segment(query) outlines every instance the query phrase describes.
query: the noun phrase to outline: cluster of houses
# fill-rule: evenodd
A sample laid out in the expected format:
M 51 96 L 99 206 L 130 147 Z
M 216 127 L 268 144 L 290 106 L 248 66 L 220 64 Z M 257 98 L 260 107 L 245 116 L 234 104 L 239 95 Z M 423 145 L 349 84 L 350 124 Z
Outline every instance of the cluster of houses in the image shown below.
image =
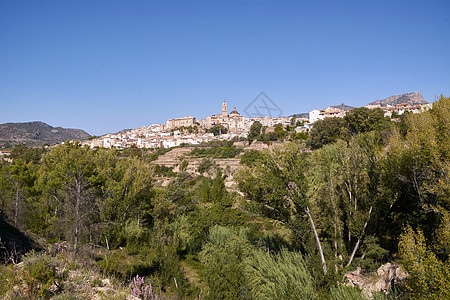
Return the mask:
M 268 117 L 268 116 L 248 118 L 241 115 L 237 110 L 235 106 L 229 114 L 225 99 L 222 104 L 222 113 L 209 116 L 204 119 L 200 119 L 190 116 L 171 119 L 167 120 L 165 124 L 155 124 L 123 132 L 107 135 L 83 142 L 92 148 L 99 147 L 111 148 L 109 147 L 124 148 L 135 146 L 142 148 L 168 148 L 188 144 L 192 145 L 210 142 L 214 140 L 237 140 L 247 138 L 248 133 L 252 124 L 257 121 L 264 126 L 271 127 L 280 123 L 284 125 L 290 124 L 291 117 Z M 226 128 L 226 132 L 221 132 L 216 136 L 208 130 L 217 125 L 221 125 Z
M 428 103 L 420 105 L 411 105 L 407 103 L 403 103 L 395 105 L 390 105 L 388 104 L 384 106 L 379 104 L 369 104 L 364 107 L 371 109 L 379 108 L 385 112 L 385 116 L 392 117 L 393 114 L 401 115 L 407 111 L 414 113 L 419 113 L 425 110 L 432 108 L 432 103 Z M 309 123 L 312 124 L 316 121 L 331 117 L 338 117 L 343 118 L 347 112 L 354 108 L 349 106 L 342 104 L 337 106 L 330 106 L 322 110 L 316 109 L 312 110 L 309 114 Z
M 239 114 L 235 106 L 229 114 L 225 99 L 222 104 L 222 113 L 209 116 L 204 119 L 200 119 L 190 116 L 170 119 L 164 124 L 155 124 L 123 132 L 107 135 L 83 142 L 92 148 L 97 147 L 103 147 L 108 148 L 112 147 L 123 148 L 134 146 L 141 148 L 167 148 L 179 146 L 183 144 L 192 144 L 192 145 L 210 142 L 214 140 L 237 140 L 247 138 L 251 125 L 257 121 L 270 128 L 280 123 L 284 127 L 291 124 L 292 117 L 256 117 L 248 118 Z M 322 110 L 316 109 L 312 110 L 309 114 L 309 119 L 299 118 L 296 120 L 303 121 L 303 125 L 299 126 L 294 130 L 297 132 L 308 132 L 312 127 L 314 122 L 331 117 L 344 117 L 347 112 L 354 108 L 346 105 L 343 104 L 335 106 L 330 106 Z M 379 108 L 385 112 L 385 115 L 391 117 L 394 113 L 400 115 L 407 111 L 418 113 L 431 107 L 431 104 L 417 105 L 410 105 L 406 103 L 396 105 L 367 105 L 366 107 L 370 109 Z M 216 125 L 220 125 L 227 129 L 225 133 L 221 131 L 219 135 L 215 135 L 209 130 Z

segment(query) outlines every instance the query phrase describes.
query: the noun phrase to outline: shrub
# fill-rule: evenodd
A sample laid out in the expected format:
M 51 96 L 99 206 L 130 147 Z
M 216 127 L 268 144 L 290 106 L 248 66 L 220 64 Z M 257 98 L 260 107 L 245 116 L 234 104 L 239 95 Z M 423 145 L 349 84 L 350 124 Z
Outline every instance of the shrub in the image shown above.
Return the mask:
M 201 260 L 205 265 L 205 280 L 210 289 L 209 295 L 210 299 L 245 299 L 249 298 L 246 282 L 245 269 L 245 262 L 253 248 L 247 238 L 247 233 L 246 229 L 242 229 L 238 232 L 226 227 L 215 226 L 209 231 L 208 242 L 204 244 L 199 256 Z
M 203 159 L 199 166 L 198 165 L 197 171 L 201 174 L 202 174 L 209 170 L 213 163 L 210 159 L 205 159 L 207 158 Z
M 52 260 L 51 256 L 41 253 L 36 253 L 33 251 L 27 254 L 23 259 L 24 265 L 22 277 L 24 281 L 28 288 L 27 290 L 30 297 L 43 298 L 47 298 L 50 293 L 49 287 L 55 283 L 57 279 L 56 266 L 56 262 Z
M 268 254 L 267 252 L 257 251 L 251 261 L 247 270 L 248 282 L 252 296 L 256 299 L 312 299 L 314 292 L 314 281 L 312 276 L 309 271 L 301 253 L 295 252 L 291 252 L 286 249 L 282 249 L 280 253 L 276 255 Z
M 257 161 L 262 158 L 262 156 L 261 152 L 253 149 L 246 151 L 241 157 L 240 163 L 245 165 L 249 167 L 252 167 L 256 162 Z
M 157 295 L 153 293 L 153 291 L 151 283 L 150 282 L 147 286 L 145 283 L 144 277 L 140 277 L 139 275 L 136 275 L 133 279 L 131 286 L 131 295 L 132 295 L 141 299 L 146 300 L 156 300 L 160 298 Z

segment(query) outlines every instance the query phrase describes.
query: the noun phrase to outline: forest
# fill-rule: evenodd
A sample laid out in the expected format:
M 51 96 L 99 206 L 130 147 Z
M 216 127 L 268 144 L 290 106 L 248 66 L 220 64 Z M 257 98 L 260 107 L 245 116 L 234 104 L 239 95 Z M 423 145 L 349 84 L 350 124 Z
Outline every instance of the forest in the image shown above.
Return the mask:
M 151 162 L 166 150 L 89 148 L 76 143 L 69 143 L 45 149 L 16 146 L 8 159 L 0 159 L 0 298 L 15 299 L 122 299 L 186 299 L 450 299 L 450 99 L 442 96 L 433 103 L 433 108 L 418 114 L 408 113 L 388 119 L 380 109 L 356 108 L 342 119 L 332 118 L 318 121 L 310 133 L 294 140 L 278 126 L 276 137 L 286 137 L 283 145 L 270 150 L 241 152 L 230 144 L 215 149 L 199 148 L 195 153 L 200 156 L 241 157 L 242 167 L 234 174 L 213 164 L 196 174 L 184 171 L 187 164 L 177 172 L 171 172 L 172 179 L 167 186 L 157 183 L 164 173 Z M 348 286 L 344 275 L 358 269 L 376 281 L 377 269 L 385 263 L 398 264 L 408 276 L 401 282 L 392 282 L 388 290 L 368 293 L 356 287 Z M 261 128 L 252 128 L 249 143 L 257 139 Z M 235 187 L 227 187 L 224 182 L 231 175 L 235 183 Z M 95 298 L 86 292 L 92 287 L 97 287 Z M 89 288 L 81 289 L 76 287 L 89 280 Z M 114 288 L 101 290 L 109 281 Z

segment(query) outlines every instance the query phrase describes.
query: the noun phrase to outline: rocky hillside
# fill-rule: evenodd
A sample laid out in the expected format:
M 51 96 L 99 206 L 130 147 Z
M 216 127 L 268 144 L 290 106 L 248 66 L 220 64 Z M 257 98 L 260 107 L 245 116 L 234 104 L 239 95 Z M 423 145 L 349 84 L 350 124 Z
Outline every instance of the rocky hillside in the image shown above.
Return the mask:
M 37 122 L 15 123 L 6 123 L 0 124 L 0 147 L 7 148 L 18 144 L 22 144 L 31 147 L 43 146 L 43 145 L 47 144 L 51 145 L 63 142 L 67 140 L 86 140 L 90 135 L 84 131 L 79 129 L 67 129 L 59 127 L 53 127 L 43 122 L 35 121 Z
M 354 108 L 355 108 L 355 107 L 347 105 L 346 105 L 343 103 L 339 105 L 330 106 L 337 109 L 340 109 L 344 111 L 348 111 Z
M 419 105 L 428 103 L 423 97 L 420 92 L 411 92 L 413 93 L 408 93 L 400 95 L 395 95 L 387 98 L 383 100 L 377 100 L 373 102 L 369 103 L 369 105 L 382 105 L 380 106 L 392 105 L 394 106 L 403 103 L 407 103 L 411 105 Z

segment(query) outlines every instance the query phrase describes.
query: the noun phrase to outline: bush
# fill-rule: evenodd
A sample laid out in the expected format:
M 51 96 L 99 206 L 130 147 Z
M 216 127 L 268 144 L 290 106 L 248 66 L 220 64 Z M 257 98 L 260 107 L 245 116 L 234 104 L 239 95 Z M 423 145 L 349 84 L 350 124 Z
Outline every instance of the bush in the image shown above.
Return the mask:
M 257 251 L 250 263 L 247 271 L 248 281 L 252 296 L 256 299 L 312 299 L 314 292 L 314 280 L 308 269 L 301 253 L 288 251 L 287 249 L 283 249 L 278 255 L 272 255 L 262 251 Z
M 145 281 L 144 277 L 139 277 L 141 276 L 137 275 L 133 278 L 131 285 L 131 295 L 135 297 L 137 297 L 144 300 L 155 300 L 160 298 L 157 295 L 153 293 L 153 289 L 151 283 L 145 285 Z
M 145 244 L 147 246 L 149 237 L 148 230 L 143 227 L 138 225 L 136 221 L 128 221 L 125 225 L 122 232 L 119 236 L 119 241 L 125 241 L 126 246 L 126 250 L 128 254 L 137 254 L 140 249 L 145 248 Z
M 215 226 L 209 231 L 208 242 L 204 244 L 199 256 L 201 260 L 205 265 L 205 280 L 210 289 L 209 296 L 210 299 L 249 299 L 249 295 L 245 275 L 245 263 L 253 248 L 247 239 L 245 229 L 241 229 L 239 232 L 229 228 L 219 226 Z
M 52 260 L 52 257 L 46 254 L 40 253 L 36 253 L 33 251 L 25 255 L 23 259 L 24 265 L 22 272 L 22 277 L 24 282 L 27 286 L 27 290 L 30 297 L 34 298 L 47 298 L 50 296 L 50 292 L 49 288 L 57 281 L 56 262 Z
M 198 165 L 197 171 L 201 174 L 202 174 L 209 170 L 213 163 L 210 159 L 205 159 L 207 158 L 203 159 L 199 166 Z
M 241 157 L 240 163 L 245 165 L 249 167 L 252 167 L 256 162 L 262 158 L 262 156 L 261 152 L 253 149 L 246 151 Z
M 4 299 L 7 293 L 7 292 L 11 290 L 15 284 L 16 278 L 11 266 L 6 266 L 0 265 L 0 298 Z

